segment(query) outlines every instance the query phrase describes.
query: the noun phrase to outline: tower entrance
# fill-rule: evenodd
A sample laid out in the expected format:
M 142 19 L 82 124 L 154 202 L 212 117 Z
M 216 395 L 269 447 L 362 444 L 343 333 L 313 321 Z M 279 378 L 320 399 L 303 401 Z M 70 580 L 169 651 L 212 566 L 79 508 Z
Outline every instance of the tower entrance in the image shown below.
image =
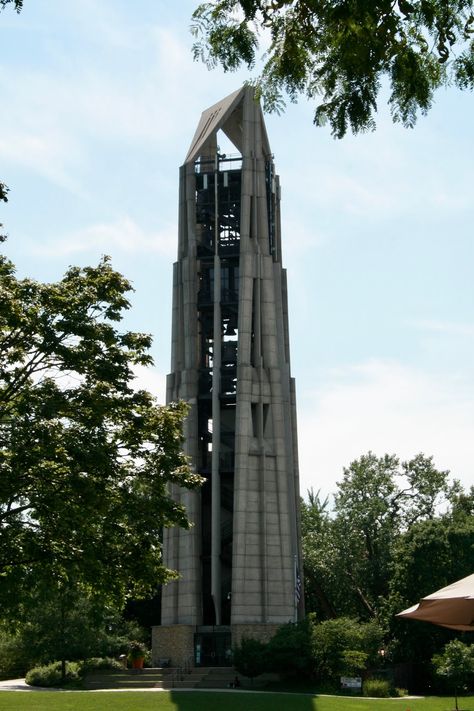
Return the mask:
M 222 626 L 218 627 L 199 627 L 194 636 L 194 656 L 195 666 L 207 667 L 218 666 L 220 667 L 232 665 L 232 657 L 231 630 L 229 626 Z

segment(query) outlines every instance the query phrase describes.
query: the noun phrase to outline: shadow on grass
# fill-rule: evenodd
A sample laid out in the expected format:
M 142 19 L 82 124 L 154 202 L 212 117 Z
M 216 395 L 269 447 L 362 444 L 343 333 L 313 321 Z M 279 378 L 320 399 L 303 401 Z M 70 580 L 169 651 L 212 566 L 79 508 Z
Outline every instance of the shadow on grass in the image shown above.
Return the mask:
M 283 693 L 267 693 L 249 692 L 240 690 L 225 692 L 196 692 L 192 693 L 184 692 L 171 692 L 170 697 L 178 711 L 318 711 L 317 701 L 308 695 L 296 694 L 289 696 Z
M 454 700 L 448 697 L 388 698 L 347 697 L 349 696 L 319 697 L 301 693 L 255 693 L 238 690 L 233 692 L 198 692 L 172 691 L 169 696 L 176 711 L 454 711 Z M 460 707 L 465 711 L 474 711 L 474 696 L 463 697 Z

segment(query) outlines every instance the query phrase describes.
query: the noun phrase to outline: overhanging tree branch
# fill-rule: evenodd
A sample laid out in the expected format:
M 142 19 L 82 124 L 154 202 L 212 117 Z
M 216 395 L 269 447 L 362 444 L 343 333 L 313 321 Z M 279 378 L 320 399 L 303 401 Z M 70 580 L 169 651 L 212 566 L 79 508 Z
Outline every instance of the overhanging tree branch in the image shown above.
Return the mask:
M 474 0 L 374 0 L 370 2 L 341 2 L 333 0 L 213 0 L 199 4 L 192 17 L 191 31 L 194 36 L 193 55 L 211 68 L 219 64 L 227 71 L 234 71 L 242 65 L 254 69 L 263 35 L 266 48 L 260 73 L 253 82 L 267 110 L 281 112 L 286 94 L 292 102 L 300 95 L 316 102 L 314 121 L 317 126 L 329 123 L 333 135 L 341 139 L 349 129 L 356 133 L 374 129 L 378 98 L 383 84 L 390 86 L 389 104 L 393 120 L 413 128 L 419 113 L 426 114 L 431 107 L 435 92 L 441 87 L 453 82 L 461 89 L 474 89 Z

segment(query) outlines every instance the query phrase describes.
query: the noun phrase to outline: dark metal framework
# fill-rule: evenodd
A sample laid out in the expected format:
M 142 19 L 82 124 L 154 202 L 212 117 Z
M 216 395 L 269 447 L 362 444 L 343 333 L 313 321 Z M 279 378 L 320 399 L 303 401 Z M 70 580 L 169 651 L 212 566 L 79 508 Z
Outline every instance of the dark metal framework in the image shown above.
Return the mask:
M 212 392 L 216 381 L 214 369 L 215 338 L 214 301 L 214 267 L 216 253 L 220 262 L 220 313 L 218 338 L 220 343 L 219 401 L 220 405 L 219 471 L 220 485 L 220 560 L 221 582 L 220 590 L 221 624 L 230 625 L 232 576 L 232 548 L 235 446 L 235 423 L 237 380 L 238 320 L 240 234 L 241 190 L 241 159 L 232 159 L 218 155 L 215 161 L 196 161 L 196 207 L 197 247 L 199 286 L 197 303 L 198 307 L 200 359 L 198 394 L 198 433 L 199 447 L 198 472 L 206 479 L 201 496 L 201 546 L 203 625 L 216 625 L 216 612 L 211 590 L 212 451 L 213 443 Z

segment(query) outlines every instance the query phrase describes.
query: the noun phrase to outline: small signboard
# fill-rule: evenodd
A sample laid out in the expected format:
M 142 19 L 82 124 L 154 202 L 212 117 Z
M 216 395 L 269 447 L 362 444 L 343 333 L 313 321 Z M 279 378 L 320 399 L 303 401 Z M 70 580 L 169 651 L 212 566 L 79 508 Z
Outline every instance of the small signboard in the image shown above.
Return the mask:
M 362 687 L 362 677 L 341 677 L 341 689 L 349 689 L 360 690 Z

